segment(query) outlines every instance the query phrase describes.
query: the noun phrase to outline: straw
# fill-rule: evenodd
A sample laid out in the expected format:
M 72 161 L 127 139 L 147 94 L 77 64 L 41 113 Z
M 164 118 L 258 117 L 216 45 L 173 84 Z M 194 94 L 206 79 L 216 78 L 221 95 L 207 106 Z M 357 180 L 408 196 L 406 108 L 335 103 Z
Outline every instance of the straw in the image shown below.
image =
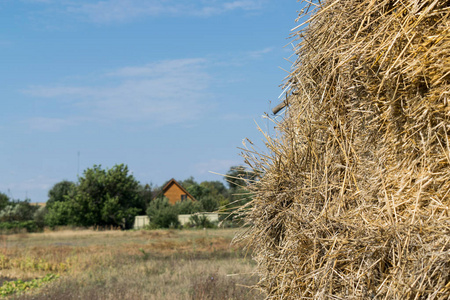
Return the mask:
M 267 293 L 267 299 L 450 299 L 450 293 L 450 68 L 450 2 L 442 0 L 332 0 L 304 2 L 309 18 L 305 27 L 297 26 L 293 34 L 297 59 L 285 84 L 288 104 L 284 115 L 273 120 L 277 129 L 276 136 L 265 135 L 267 150 L 258 156 L 253 148 L 243 152 L 244 157 L 255 172 L 263 175 L 259 181 L 248 184 L 254 200 L 243 210 L 249 227 L 243 236 L 252 248 L 260 276 L 259 288 Z

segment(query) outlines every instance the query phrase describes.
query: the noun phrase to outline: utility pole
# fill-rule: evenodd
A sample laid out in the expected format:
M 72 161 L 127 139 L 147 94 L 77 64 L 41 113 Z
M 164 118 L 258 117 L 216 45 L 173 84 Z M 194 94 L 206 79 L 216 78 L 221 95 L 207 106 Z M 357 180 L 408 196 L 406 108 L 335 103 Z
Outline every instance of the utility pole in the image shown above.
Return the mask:
M 78 159 L 77 162 L 77 177 L 79 177 L 79 172 L 80 158 L 80 151 L 78 151 L 77 154 Z

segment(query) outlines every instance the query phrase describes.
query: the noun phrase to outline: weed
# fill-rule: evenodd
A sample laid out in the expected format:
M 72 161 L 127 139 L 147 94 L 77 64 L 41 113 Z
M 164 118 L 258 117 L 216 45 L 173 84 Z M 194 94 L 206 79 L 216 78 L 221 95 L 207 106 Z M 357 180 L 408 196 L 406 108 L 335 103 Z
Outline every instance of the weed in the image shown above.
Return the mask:
M 58 278 L 59 276 L 60 275 L 53 274 L 49 274 L 44 277 L 39 279 L 35 279 L 28 281 L 17 280 L 15 281 L 8 281 L 4 282 L 2 286 L 0 288 L 0 296 L 4 297 L 12 294 L 17 293 L 28 291 L 32 289 L 38 288 L 47 283 Z
M 143 255 L 142 259 L 144 260 L 148 260 L 149 256 L 149 253 L 145 252 L 146 251 L 142 248 L 139 248 L 139 250 Z

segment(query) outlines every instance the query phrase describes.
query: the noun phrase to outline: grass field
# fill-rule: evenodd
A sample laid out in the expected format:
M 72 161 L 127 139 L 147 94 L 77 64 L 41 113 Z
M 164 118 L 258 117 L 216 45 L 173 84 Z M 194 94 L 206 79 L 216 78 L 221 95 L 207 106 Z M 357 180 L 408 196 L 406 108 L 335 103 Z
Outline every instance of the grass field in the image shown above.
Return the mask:
M 74 231 L 70 230 L 30 234 L 2 235 L 0 242 L 0 283 L 19 279 L 25 282 L 43 278 L 49 274 L 57 275 L 49 280 L 32 288 L 22 287 L 27 291 L 12 294 L 8 297 L 15 299 L 184 299 L 258 299 L 265 298 L 258 292 L 247 287 L 257 283 L 257 277 L 252 274 L 254 267 L 252 261 L 240 245 L 229 245 L 237 230 L 225 229 L 208 230 L 97 231 L 87 230 Z

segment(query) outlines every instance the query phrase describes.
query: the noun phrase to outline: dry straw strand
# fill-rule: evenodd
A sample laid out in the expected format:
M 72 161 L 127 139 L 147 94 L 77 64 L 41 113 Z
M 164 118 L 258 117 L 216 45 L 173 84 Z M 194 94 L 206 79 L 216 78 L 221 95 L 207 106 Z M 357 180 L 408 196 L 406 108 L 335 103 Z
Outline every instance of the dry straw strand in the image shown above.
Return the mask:
M 286 109 L 281 119 L 274 120 L 278 133 L 273 137 L 266 134 L 266 154 L 244 149 L 243 156 L 256 173 L 262 174 L 261 179 L 248 185 L 255 198 L 245 210 L 248 229 L 244 236 L 252 247 L 260 276 L 259 288 L 266 292 L 268 299 L 450 299 L 450 140 L 450 2 L 443 0 L 326 0 L 303 2 L 308 20 L 293 29 L 294 49 L 297 58 L 285 83 Z

